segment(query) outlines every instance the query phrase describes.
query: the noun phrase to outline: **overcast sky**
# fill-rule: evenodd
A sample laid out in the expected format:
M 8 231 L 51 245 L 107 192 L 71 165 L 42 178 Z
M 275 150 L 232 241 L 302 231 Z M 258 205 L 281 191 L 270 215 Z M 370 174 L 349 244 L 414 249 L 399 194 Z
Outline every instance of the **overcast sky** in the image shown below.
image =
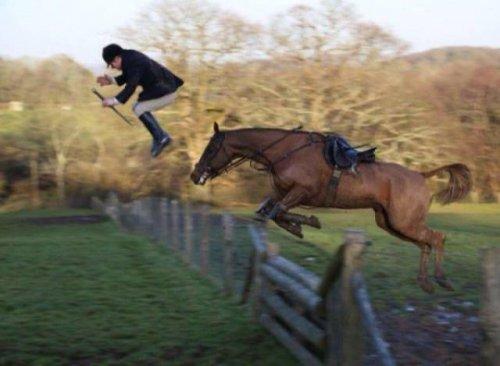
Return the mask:
M 138 13 L 153 1 L 141 0 L 0 0 L 0 56 L 9 57 L 31 56 L 36 57 L 45 57 L 59 53 L 65 53 L 86 65 L 96 65 L 102 62 L 100 56 L 102 46 L 116 40 L 114 36 L 118 27 L 130 24 Z M 363 19 L 375 22 L 394 33 L 399 37 L 410 43 L 414 52 L 436 47 L 461 45 L 500 47 L 500 0 L 416 0 L 412 1 L 396 0 L 350 0 Z M 265 23 L 275 14 L 299 3 L 316 4 L 320 0 L 212 0 L 223 8 L 233 11 L 250 20 Z

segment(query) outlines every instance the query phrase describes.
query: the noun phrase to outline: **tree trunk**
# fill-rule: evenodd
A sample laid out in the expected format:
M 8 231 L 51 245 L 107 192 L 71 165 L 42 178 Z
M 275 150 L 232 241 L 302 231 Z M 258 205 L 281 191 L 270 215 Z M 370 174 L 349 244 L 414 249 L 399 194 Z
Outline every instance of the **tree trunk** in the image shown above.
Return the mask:
M 57 195 L 59 204 L 64 204 L 66 200 L 65 174 L 66 162 L 66 158 L 63 154 L 59 153 L 56 157 L 56 164 L 55 171 L 56 175 Z
M 39 173 L 38 156 L 38 152 L 32 152 L 29 157 L 30 175 L 31 197 L 31 207 L 36 208 L 40 206 L 39 182 Z

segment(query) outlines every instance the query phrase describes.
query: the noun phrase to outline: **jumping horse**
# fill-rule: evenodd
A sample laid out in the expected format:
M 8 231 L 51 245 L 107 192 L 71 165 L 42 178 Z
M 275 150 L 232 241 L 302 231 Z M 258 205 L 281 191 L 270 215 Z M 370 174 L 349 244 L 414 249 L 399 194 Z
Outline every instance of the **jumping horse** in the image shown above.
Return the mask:
M 445 235 L 428 227 L 425 221 L 433 196 L 443 205 L 463 199 L 471 189 L 472 181 L 469 169 L 464 164 L 451 164 L 426 172 L 413 171 L 395 163 L 376 161 L 369 163 L 360 162 L 354 170 L 340 170 L 325 159 L 325 149 L 329 136 L 323 133 L 294 130 L 251 128 L 221 131 L 215 122 L 213 135 L 191 175 L 192 182 L 201 185 L 248 160 L 265 168 L 271 176 L 274 190 L 257 211 L 293 234 L 302 238 L 301 224 L 321 228 L 319 221 L 314 215 L 309 217 L 289 212 L 293 208 L 300 206 L 341 208 L 346 209 L 371 208 L 374 212 L 377 225 L 394 236 L 417 245 L 421 251 L 419 273 L 416 281 L 425 292 L 433 292 L 434 288 L 429 278 L 427 269 L 431 250 L 435 250 L 435 265 L 434 280 L 442 287 L 451 291 L 453 287 L 445 275 L 442 266 Z M 446 188 L 432 196 L 425 180 L 441 172 L 448 172 L 449 182 Z

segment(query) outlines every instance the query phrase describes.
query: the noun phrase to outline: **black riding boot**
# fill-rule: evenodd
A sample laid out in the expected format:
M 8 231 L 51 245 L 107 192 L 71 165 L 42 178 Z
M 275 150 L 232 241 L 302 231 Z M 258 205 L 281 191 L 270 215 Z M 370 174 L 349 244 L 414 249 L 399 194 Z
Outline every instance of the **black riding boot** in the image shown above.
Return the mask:
M 151 149 L 151 155 L 154 157 L 158 156 L 161 152 L 171 141 L 170 136 L 164 131 L 162 129 L 151 112 L 144 112 L 139 118 L 150 133 L 153 138 Z

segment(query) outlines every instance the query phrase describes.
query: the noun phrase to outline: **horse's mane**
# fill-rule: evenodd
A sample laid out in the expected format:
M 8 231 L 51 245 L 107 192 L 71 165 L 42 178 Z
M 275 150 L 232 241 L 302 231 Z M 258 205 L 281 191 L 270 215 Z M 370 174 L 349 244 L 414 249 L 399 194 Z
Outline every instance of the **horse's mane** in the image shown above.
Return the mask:
M 292 129 L 277 128 L 257 127 L 248 127 L 231 130 L 224 130 L 220 132 L 261 132 L 259 131 L 266 132 L 282 132 L 286 133 L 307 134 L 313 134 L 325 137 L 329 135 L 338 135 L 338 133 L 330 131 L 314 131 L 302 130 L 302 124 L 297 127 Z

